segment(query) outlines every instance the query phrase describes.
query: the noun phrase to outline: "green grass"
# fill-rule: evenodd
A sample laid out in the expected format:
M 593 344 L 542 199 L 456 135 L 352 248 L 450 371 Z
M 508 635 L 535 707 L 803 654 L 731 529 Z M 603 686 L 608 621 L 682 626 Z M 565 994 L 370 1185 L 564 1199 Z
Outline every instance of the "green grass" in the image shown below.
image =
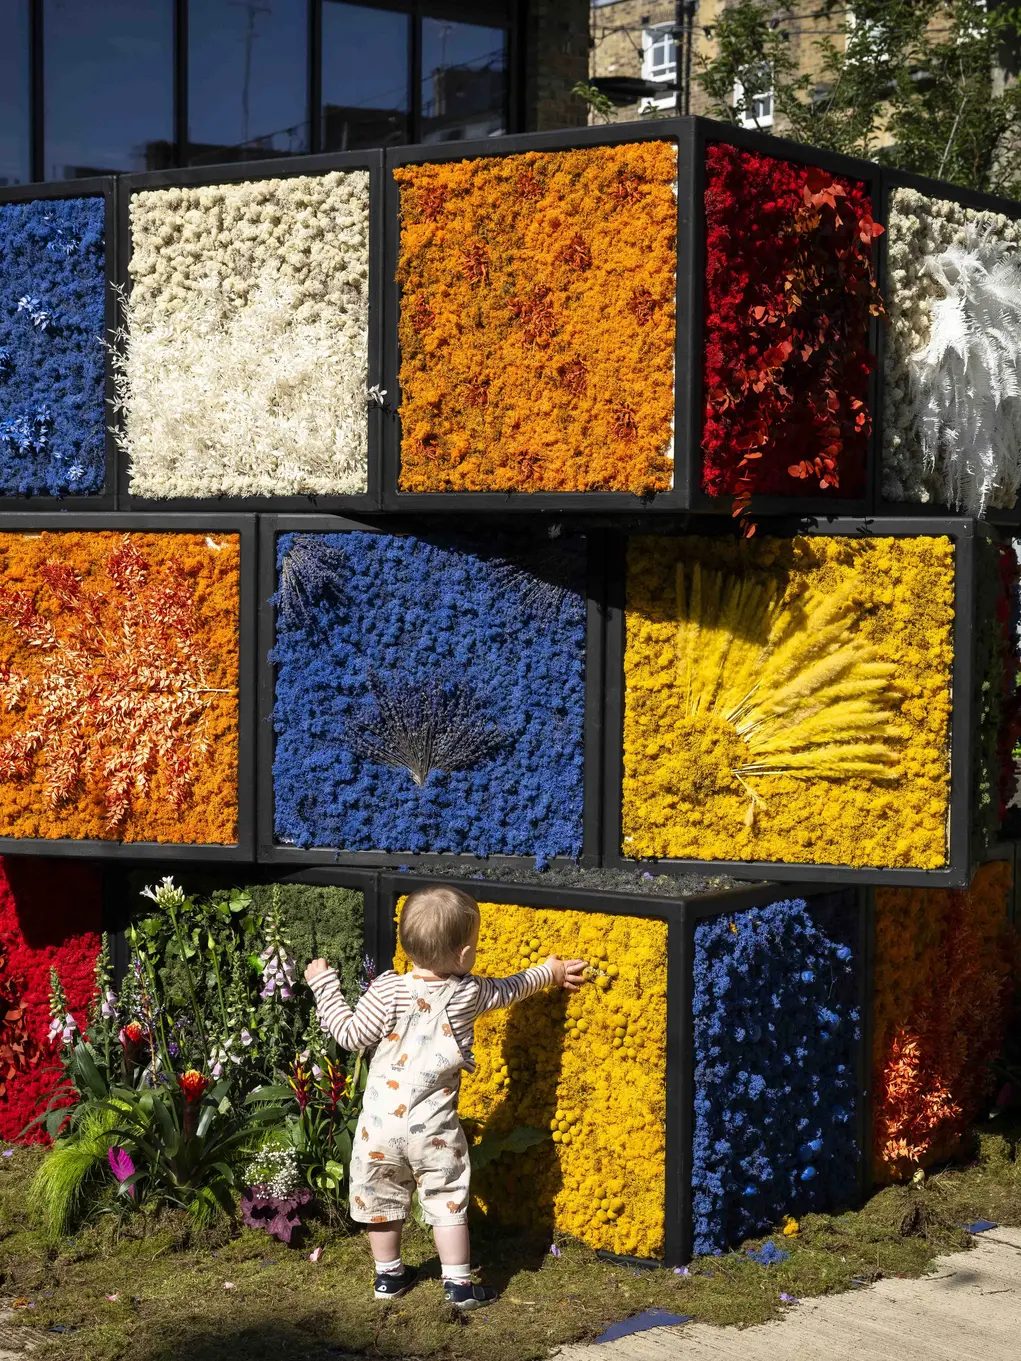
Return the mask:
M 503 1292 L 495 1306 L 460 1320 L 443 1302 L 431 1240 L 415 1227 L 407 1233 L 405 1257 L 423 1267 L 423 1281 L 402 1300 L 381 1307 L 371 1298 L 371 1261 L 364 1238 L 315 1231 L 301 1250 L 285 1248 L 259 1233 L 225 1226 L 198 1235 L 184 1215 L 168 1215 L 118 1236 L 111 1218 L 54 1247 L 27 1221 L 26 1192 L 41 1155 L 22 1148 L 0 1162 L 0 1305 L 25 1297 L 35 1308 L 17 1310 L 15 1320 L 35 1345 L 34 1358 L 68 1361 L 239 1361 L 324 1361 L 347 1352 L 442 1361 L 523 1361 L 546 1356 L 561 1343 L 594 1338 L 608 1324 L 652 1306 L 715 1324 L 754 1324 L 782 1314 L 781 1291 L 799 1298 L 850 1289 L 885 1276 L 921 1276 L 940 1253 L 966 1249 L 970 1241 L 961 1224 L 980 1217 L 1021 1226 L 1021 1119 L 1011 1125 L 979 1133 L 980 1155 L 972 1166 L 942 1171 L 919 1186 L 886 1189 L 855 1214 L 806 1217 L 797 1238 L 774 1237 L 792 1252 L 788 1262 L 765 1269 L 741 1254 L 698 1259 L 687 1277 L 660 1270 L 637 1272 L 599 1262 L 589 1250 L 564 1241 L 560 1259 L 549 1255 L 549 1240 L 505 1236 L 483 1223 L 475 1231 L 473 1256 L 487 1280 Z M 326 1249 L 318 1264 L 308 1261 L 309 1250 L 321 1241 Z M 77 1330 L 57 1335 L 46 1331 L 52 1324 Z

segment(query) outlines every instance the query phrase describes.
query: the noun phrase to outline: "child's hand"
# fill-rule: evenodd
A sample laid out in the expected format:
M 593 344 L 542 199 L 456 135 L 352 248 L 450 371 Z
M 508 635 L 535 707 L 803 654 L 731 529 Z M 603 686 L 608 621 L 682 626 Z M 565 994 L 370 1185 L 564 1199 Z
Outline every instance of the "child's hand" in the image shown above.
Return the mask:
M 330 967 L 328 963 L 325 959 L 319 958 L 310 962 L 305 971 L 304 975 L 306 982 L 310 984 L 315 978 L 328 971 Z
M 556 986 L 569 991 L 576 991 L 580 988 L 582 981 L 582 971 L 586 965 L 586 961 L 577 959 L 565 961 L 554 955 L 547 959 L 546 964 L 551 968 Z

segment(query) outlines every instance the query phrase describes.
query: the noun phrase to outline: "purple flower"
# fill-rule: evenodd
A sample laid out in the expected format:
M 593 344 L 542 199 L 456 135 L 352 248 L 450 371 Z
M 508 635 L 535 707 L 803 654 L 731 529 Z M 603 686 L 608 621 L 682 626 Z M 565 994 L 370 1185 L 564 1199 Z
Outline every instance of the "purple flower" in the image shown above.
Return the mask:
M 111 1147 L 108 1151 L 108 1160 L 115 1179 L 120 1185 L 133 1175 L 136 1169 L 132 1159 L 125 1149 Z M 134 1186 L 128 1188 L 130 1196 L 134 1197 Z
M 782 1302 L 791 1304 L 801 1302 L 798 1298 L 784 1292 L 780 1292 L 779 1297 L 780 1301 Z
M 555 1243 L 551 1245 L 550 1254 L 556 1258 L 560 1258 L 562 1254 L 560 1249 Z

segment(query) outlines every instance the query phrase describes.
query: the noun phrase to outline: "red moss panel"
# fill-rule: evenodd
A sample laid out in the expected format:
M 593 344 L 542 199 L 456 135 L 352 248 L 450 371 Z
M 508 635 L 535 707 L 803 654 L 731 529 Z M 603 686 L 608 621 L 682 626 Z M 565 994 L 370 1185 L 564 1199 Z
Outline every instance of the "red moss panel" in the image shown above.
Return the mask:
M 705 199 L 706 247 L 704 318 L 702 485 L 707 495 L 746 498 L 753 494 L 855 498 L 865 494 L 866 450 L 873 425 L 866 398 L 874 358 L 869 349 L 870 317 L 883 311 L 873 269 L 873 240 L 883 229 L 873 222 L 868 186 L 813 167 L 802 166 L 721 144 L 707 146 Z
M 66 995 L 70 1011 L 79 1027 L 85 1029 L 87 1008 L 91 997 L 101 929 L 101 874 L 95 867 L 75 862 L 9 857 L 0 860 L 0 1139 L 16 1140 L 27 1123 L 44 1109 L 60 1075 L 55 1069 L 57 1048 L 48 1039 L 50 1020 L 50 970 L 55 967 Z M 40 1142 L 45 1136 L 37 1128 L 27 1138 Z

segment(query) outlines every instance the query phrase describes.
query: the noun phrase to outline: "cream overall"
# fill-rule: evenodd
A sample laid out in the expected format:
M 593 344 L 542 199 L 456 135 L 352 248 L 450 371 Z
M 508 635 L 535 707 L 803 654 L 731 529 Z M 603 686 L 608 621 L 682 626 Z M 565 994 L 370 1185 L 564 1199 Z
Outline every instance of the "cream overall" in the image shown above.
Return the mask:
M 470 1171 L 466 1139 L 457 1117 L 459 1085 L 464 1060 L 446 1015 L 446 1005 L 462 980 L 454 978 L 432 992 L 424 980 L 405 975 L 413 999 L 407 1013 L 396 1020 L 394 1030 L 380 1041 L 372 1059 L 350 1167 L 351 1216 L 357 1221 L 370 1224 L 407 1219 L 416 1187 L 423 1216 L 430 1225 L 450 1225 L 466 1223 Z

